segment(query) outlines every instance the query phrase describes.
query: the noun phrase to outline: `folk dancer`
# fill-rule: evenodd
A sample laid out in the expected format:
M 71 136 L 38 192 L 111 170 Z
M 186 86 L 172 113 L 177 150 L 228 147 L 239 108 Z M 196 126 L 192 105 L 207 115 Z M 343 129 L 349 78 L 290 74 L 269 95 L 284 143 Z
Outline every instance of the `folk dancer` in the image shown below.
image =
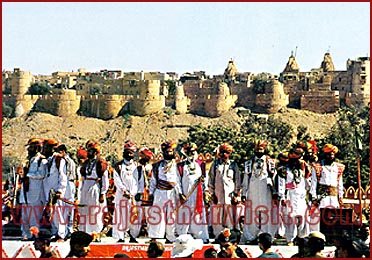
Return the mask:
M 67 148 L 65 144 L 60 144 L 56 149 L 57 152 L 59 152 L 66 162 L 66 173 L 68 181 L 67 184 L 66 192 L 64 198 L 72 202 L 75 202 L 76 192 L 76 182 L 78 182 L 80 175 L 81 174 L 76 171 L 76 165 L 74 160 L 69 156 L 67 152 Z M 70 237 L 73 232 L 73 223 L 74 211 L 75 211 L 74 207 L 70 205 L 66 205 L 67 209 L 66 207 L 64 218 L 65 219 L 67 219 L 67 237 Z
M 211 165 L 208 176 L 208 192 L 210 193 L 213 204 L 210 210 L 213 233 L 216 238 L 224 228 L 240 230 L 239 229 L 238 217 L 236 213 L 236 206 L 238 202 L 238 198 L 240 191 L 241 184 L 240 173 L 237 163 L 229 158 L 233 150 L 233 148 L 229 143 L 224 143 L 219 146 L 219 154 L 217 159 Z
M 107 210 L 105 197 L 109 184 L 107 168 L 108 164 L 100 155 L 101 149 L 99 143 L 89 142 L 87 146 L 87 152 L 88 160 L 86 160 L 81 168 L 82 183 L 81 192 L 81 204 L 86 205 L 85 207 L 80 208 L 80 230 L 93 235 L 96 234 L 95 241 L 99 242 L 100 240 L 99 234 L 103 228 L 103 222 L 102 220 L 104 211 Z
M 242 242 L 255 244 L 259 233 L 270 233 L 273 237 L 277 231 L 279 223 L 278 204 L 277 182 L 275 182 L 276 175 L 275 160 L 267 155 L 267 140 L 259 140 L 255 142 L 254 157 L 244 163 L 244 175 L 242 185 L 242 202 L 245 202 L 245 215 Z
M 178 212 L 177 221 L 177 235 L 190 234 L 197 239 L 202 239 L 204 243 L 209 243 L 209 238 L 208 229 L 204 204 L 203 196 L 205 172 L 205 162 L 198 160 L 197 147 L 196 143 L 190 143 L 185 150 L 185 160 L 179 163 L 178 167 L 181 178 L 182 189 L 185 195 L 191 194 L 188 199 Z M 192 191 L 195 186 L 196 188 Z
M 324 159 L 314 165 L 312 172 L 312 183 L 310 192 L 312 196 L 313 207 L 320 209 L 320 217 L 318 209 L 314 211 L 315 216 L 318 220 L 313 228 L 325 234 L 329 234 L 330 227 L 323 221 L 325 217 L 332 213 L 334 209 L 338 209 L 342 203 L 343 193 L 343 180 L 342 175 L 346 165 L 344 165 L 335 161 L 338 148 L 332 144 L 327 144 L 323 147 Z
M 311 187 L 312 178 L 311 177 L 314 166 L 318 161 L 318 148 L 315 140 L 310 140 L 306 142 L 302 141 L 298 142 L 297 146 L 298 148 L 302 148 L 304 151 L 303 159 L 305 162 L 305 175 L 310 177 L 306 177 L 307 183 L 308 181 L 308 186 Z M 309 233 L 313 231 L 318 231 L 317 222 L 320 220 L 316 218 L 313 218 L 312 214 L 307 214 L 306 214 L 305 218 L 307 218 L 306 223 L 305 222 L 307 232 Z M 307 208 L 308 213 L 311 211 L 312 204 L 312 200 L 310 192 L 307 192 L 306 202 L 308 209 Z
M 306 211 L 307 213 L 306 195 L 310 188 L 309 183 L 307 180 L 310 176 L 305 176 L 306 169 L 306 165 L 305 161 L 301 159 L 303 152 L 302 148 L 290 149 L 288 156 L 289 156 L 288 164 L 280 170 L 278 168 L 278 177 L 279 187 L 278 191 L 280 196 L 284 220 L 283 222 L 285 226 L 285 234 L 287 245 L 292 246 L 294 245 L 294 239 L 297 237 L 302 238 L 307 236 L 308 232 L 306 229 Z
M 128 230 L 133 232 L 133 230 L 137 231 L 135 224 L 137 223 L 137 219 L 135 218 L 133 210 L 135 209 L 136 205 L 134 198 L 138 191 L 139 182 L 138 177 L 137 165 L 134 160 L 134 156 L 137 149 L 134 143 L 129 141 L 124 144 L 123 153 L 123 159 L 115 165 L 114 178 L 114 184 L 116 188 L 115 201 L 114 199 L 115 209 L 113 217 L 113 237 L 120 240 L 117 242 L 124 242 L 125 237 Z M 130 237 L 131 242 L 137 242 L 133 236 Z
M 171 142 L 165 142 L 161 144 L 161 148 L 164 159 L 154 164 L 153 165 L 153 171 L 151 176 L 149 194 L 149 200 L 154 202 L 148 211 L 148 236 L 154 240 L 157 238 L 162 238 L 166 235 L 166 243 L 172 243 L 176 240 L 175 229 L 175 216 L 174 211 L 176 206 L 180 203 L 184 203 L 185 197 L 183 194 L 181 186 L 181 181 L 177 166 L 175 159 L 175 153 L 176 143 Z
M 43 186 L 43 180 L 46 174 L 46 166 L 47 162 L 45 158 L 41 153 L 43 139 L 33 138 L 26 143 L 28 154 L 27 161 L 25 166 L 23 169 L 23 176 L 21 176 L 22 184 L 20 191 L 20 202 L 22 205 L 22 218 L 21 227 L 23 240 L 28 240 L 32 238 L 32 235 L 29 230 L 31 226 L 40 227 L 40 222 L 42 214 L 42 208 L 46 199 L 45 198 Z
M 139 214 L 139 219 L 142 219 L 142 223 L 143 233 L 146 234 L 147 232 L 147 228 L 145 228 L 147 225 L 148 210 L 152 203 L 149 200 L 149 193 L 150 181 L 152 173 L 152 165 L 151 161 L 154 159 L 154 155 L 150 149 L 146 147 L 142 147 L 138 153 L 139 160 L 138 162 L 139 164 L 137 168 L 139 175 L 143 175 L 143 180 L 144 188 L 140 187 L 137 195 L 137 199 L 140 199 L 141 203 L 142 210 L 138 212 Z
M 53 211 L 51 222 L 51 230 L 53 237 L 51 241 L 63 242 L 67 235 L 66 222 L 64 218 L 64 213 L 67 208 L 66 204 L 58 198 L 64 198 L 65 194 L 66 194 L 67 184 L 66 161 L 60 154 L 55 152 L 55 148 L 58 146 L 58 142 L 53 139 L 45 139 L 43 145 L 43 155 L 48 159 L 47 168 L 48 168 L 46 176 L 43 181 L 45 198 L 46 197 L 49 202 L 51 194 L 50 191 L 52 190 L 56 192 L 55 195 L 55 199 L 56 199 Z

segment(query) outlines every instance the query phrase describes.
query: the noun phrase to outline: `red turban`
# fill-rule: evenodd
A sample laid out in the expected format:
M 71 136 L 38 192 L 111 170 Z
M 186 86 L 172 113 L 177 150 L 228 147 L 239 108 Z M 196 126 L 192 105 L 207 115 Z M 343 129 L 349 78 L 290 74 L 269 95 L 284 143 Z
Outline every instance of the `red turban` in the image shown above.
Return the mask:
M 288 155 L 290 159 L 296 159 L 300 158 L 303 154 L 304 153 L 303 149 L 298 147 L 299 148 L 293 149 L 291 149 Z
M 88 151 L 84 150 L 82 146 L 80 146 L 77 152 L 76 157 L 79 159 L 87 159 L 87 152 Z
M 222 151 L 226 151 L 231 153 L 233 151 L 233 147 L 228 143 L 224 143 L 220 145 L 219 149 L 220 153 Z
M 266 149 L 268 142 L 265 140 L 259 140 L 255 142 L 255 149 L 261 148 L 261 147 L 265 149 Z
M 138 151 L 137 150 L 136 146 L 135 145 L 132 141 L 129 141 L 125 143 L 123 149 L 124 150 L 130 150 L 134 152 Z
M 146 147 L 143 148 L 142 147 L 139 151 L 139 154 L 138 154 L 140 158 L 149 158 L 150 160 L 153 159 L 154 156 L 152 152 Z
M 177 144 L 171 141 L 166 141 L 168 142 L 165 142 L 161 144 L 161 148 L 162 150 L 166 150 L 170 148 L 175 149 L 177 146 Z
M 324 153 L 332 153 L 330 152 L 338 153 L 338 148 L 335 146 L 331 144 L 326 144 L 323 149 Z

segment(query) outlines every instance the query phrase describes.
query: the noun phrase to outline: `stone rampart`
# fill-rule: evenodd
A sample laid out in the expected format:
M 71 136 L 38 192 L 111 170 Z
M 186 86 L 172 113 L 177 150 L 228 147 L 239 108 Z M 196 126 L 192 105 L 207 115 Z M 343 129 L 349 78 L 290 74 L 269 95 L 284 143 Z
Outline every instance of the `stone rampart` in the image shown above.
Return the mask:
M 300 101 L 300 108 L 302 109 L 307 110 L 318 113 L 332 113 L 337 111 L 340 107 L 340 99 L 337 91 L 334 92 L 330 91 L 329 92 L 325 92 L 321 93 L 310 92 L 305 95 L 301 96 Z
M 103 119 L 108 119 L 116 117 L 126 110 L 128 113 L 129 109 L 127 104 L 131 102 L 134 96 L 124 95 L 88 95 L 86 96 L 82 96 L 80 106 L 80 113 L 87 116 L 91 116 Z
M 143 98 L 140 96 L 136 96 L 133 100 L 130 106 L 130 112 L 133 114 L 141 116 L 148 115 L 158 112 L 164 108 L 165 106 L 165 96 L 155 96 Z

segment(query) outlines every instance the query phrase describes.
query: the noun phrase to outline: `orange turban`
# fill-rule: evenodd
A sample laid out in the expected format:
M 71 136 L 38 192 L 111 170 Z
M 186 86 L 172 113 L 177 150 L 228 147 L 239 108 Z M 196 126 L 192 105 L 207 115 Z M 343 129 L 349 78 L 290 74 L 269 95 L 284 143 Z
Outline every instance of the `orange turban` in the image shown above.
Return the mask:
M 123 149 L 124 150 L 130 150 L 134 152 L 138 151 L 137 150 L 136 146 L 135 145 L 132 141 L 129 141 L 125 143 Z
M 79 159 L 87 159 L 87 152 L 88 151 L 84 150 L 82 146 L 80 146 L 77 152 L 76 157 Z
M 49 145 L 53 147 L 53 148 L 58 146 L 59 145 L 58 141 L 57 141 L 54 139 L 45 139 L 44 141 L 44 145 Z
M 259 140 L 255 142 L 255 149 L 257 149 L 261 147 L 265 149 L 266 149 L 268 142 L 265 140 Z
M 87 149 L 95 143 L 91 140 L 88 140 L 85 145 L 86 150 Z
M 171 141 L 166 141 L 168 142 L 165 142 L 161 144 L 161 148 L 162 150 L 166 150 L 170 148 L 175 149 L 177 146 L 177 144 Z
M 139 154 L 138 154 L 140 158 L 147 158 L 151 160 L 151 158 L 152 160 L 154 156 L 152 152 L 146 147 L 143 147 L 145 148 L 141 148 L 139 151 Z
M 228 143 L 224 143 L 220 145 L 219 149 L 220 153 L 222 151 L 226 151 L 231 153 L 233 151 L 233 147 Z
M 33 145 L 37 146 L 41 146 L 44 140 L 40 138 L 32 138 L 30 139 L 29 139 L 26 145 L 26 146 Z
M 326 153 L 332 153 L 330 152 L 338 153 L 338 149 L 337 146 L 335 146 L 331 144 L 326 144 L 323 149 L 323 152 Z

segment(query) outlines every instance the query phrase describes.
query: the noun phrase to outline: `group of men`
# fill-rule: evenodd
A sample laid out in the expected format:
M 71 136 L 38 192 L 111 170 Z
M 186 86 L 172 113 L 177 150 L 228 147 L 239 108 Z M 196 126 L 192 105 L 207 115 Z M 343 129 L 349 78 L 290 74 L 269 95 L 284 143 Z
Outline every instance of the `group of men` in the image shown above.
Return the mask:
M 179 235 L 189 234 L 207 244 L 210 238 L 216 237 L 226 228 L 242 232 L 241 243 L 255 243 L 260 233 L 264 233 L 285 235 L 288 245 L 293 245 L 295 237 L 305 237 L 312 231 L 319 231 L 324 211 L 339 208 L 343 195 L 342 175 L 345 166 L 334 161 L 339 148 L 331 144 L 326 144 L 323 149 L 324 158 L 318 161 L 316 143 L 312 141 L 299 143 L 290 151 L 281 153 L 276 160 L 267 154 L 267 140 L 255 141 L 254 156 L 244 163 L 243 172 L 239 170 L 238 164 L 230 158 L 233 148 L 230 144 L 224 143 L 217 147 L 213 163 L 209 164 L 199 158 L 196 143 L 185 143 L 180 150 L 181 158 L 176 160 L 176 143 L 168 141 L 161 144 L 162 159 L 154 162 L 154 155 L 150 149 L 146 147 L 139 149 L 130 140 L 123 145 L 123 159 L 112 166 L 102 158 L 100 144 L 92 141 L 86 142 L 85 147 L 79 147 L 76 154 L 77 164 L 69 157 L 66 146 L 52 139 L 31 138 L 27 144 L 28 158 L 23 168 L 18 172 L 22 183 L 19 200 L 22 206 L 22 235 L 25 240 L 31 239 L 30 226 L 40 227 L 47 217 L 55 241 L 67 240 L 73 232 L 73 221 L 77 222 L 79 230 L 89 234 L 100 233 L 104 228 L 104 219 L 108 211 L 107 198 L 111 178 L 114 190 L 112 225 L 112 235 L 120 244 L 127 237 L 135 243 L 145 222 L 148 236 L 153 240 L 166 237 L 166 243 L 173 243 Z

